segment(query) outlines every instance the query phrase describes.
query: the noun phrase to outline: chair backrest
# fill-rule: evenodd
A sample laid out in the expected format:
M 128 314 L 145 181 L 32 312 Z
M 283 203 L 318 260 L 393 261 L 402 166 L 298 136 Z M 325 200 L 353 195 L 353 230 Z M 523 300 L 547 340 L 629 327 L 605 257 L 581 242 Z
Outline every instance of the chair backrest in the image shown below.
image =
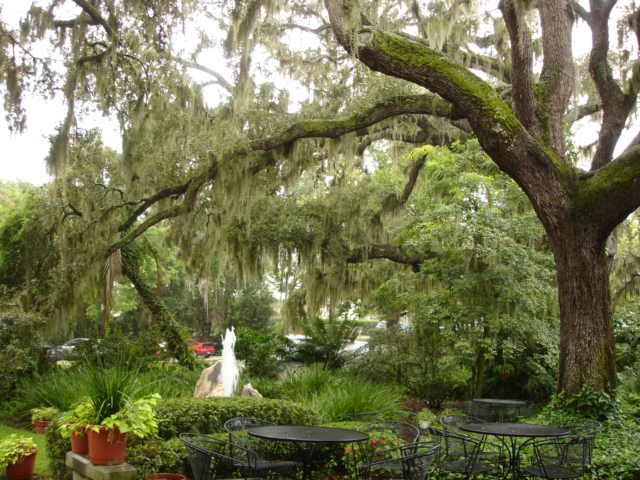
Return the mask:
M 240 459 L 233 456 L 232 451 L 243 451 L 241 447 L 232 448 L 233 446 L 228 442 L 223 441 L 209 435 L 194 433 L 181 433 L 178 438 L 185 444 L 188 454 L 187 456 L 194 480 L 213 480 L 217 478 L 217 472 L 223 473 L 232 471 L 235 465 L 239 463 L 251 464 L 254 456 L 249 451 L 245 451 L 245 455 Z
M 467 415 L 449 414 L 451 415 L 445 415 L 440 417 L 439 420 L 442 425 L 444 430 L 453 432 L 459 435 L 468 435 L 462 431 L 459 427 L 464 424 L 471 423 L 486 423 L 483 419 Z
M 423 480 L 427 477 L 429 470 L 439 454 L 440 446 L 439 442 L 417 442 L 413 444 L 409 444 L 400 448 L 403 453 L 401 457 L 403 477 L 404 480 Z
M 537 466 L 545 478 L 571 478 L 580 476 L 586 473 L 586 467 L 591 461 L 591 439 L 587 437 L 572 436 L 549 440 L 541 440 L 532 442 L 534 455 L 532 465 Z M 562 477 L 553 477 L 560 470 L 564 472 Z
M 225 422 L 223 427 L 226 432 L 231 433 L 238 431 L 245 430 L 248 428 L 252 427 L 270 425 L 274 425 L 273 423 L 268 421 L 257 418 L 249 417 L 235 417 L 230 419 Z
M 413 443 L 417 442 L 420 436 L 420 429 L 416 426 L 407 422 L 383 421 L 376 421 L 365 425 L 361 429 L 363 432 L 370 433 L 390 431 L 406 443 Z
M 248 417 L 236 417 L 228 420 L 224 423 L 223 427 L 229 436 L 229 444 L 236 445 L 246 448 L 255 449 L 258 445 L 262 443 L 259 439 L 254 439 L 248 435 L 247 430 L 252 427 L 271 425 L 275 425 L 273 423 L 258 418 Z M 232 456 L 235 453 L 232 448 L 231 452 Z
M 464 461 L 460 464 L 464 473 L 473 473 L 474 466 L 478 461 L 480 453 L 482 452 L 483 442 L 479 439 L 465 435 L 460 435 L 449 430 L 444 430 L 443 433 L 444 452 L 445 460 L 455 460 L 459 459 Z

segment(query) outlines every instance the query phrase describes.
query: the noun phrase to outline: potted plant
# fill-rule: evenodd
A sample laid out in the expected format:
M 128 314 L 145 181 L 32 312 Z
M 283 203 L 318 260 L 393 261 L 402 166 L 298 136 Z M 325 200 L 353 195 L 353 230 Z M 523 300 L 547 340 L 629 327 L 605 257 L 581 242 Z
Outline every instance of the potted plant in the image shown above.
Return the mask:
M 6 474 L 7 480 L 28 480 L 33 477 L 37 447 L 32 438 L 27 436 L 16 434 L 11 434 L 0 442 L 0 468 L 6 467 Z
M 84 455 L 88 454 L 88 441 L 87 428 L 91 421 L 92 411 L 88 402 L 81 402 L 70 411 L 65 412 L 60 415 L 58 421 L 58 430 L 63 438 L 70 438 L 71 442 L 71 450 L 75 453 Z
M 55 407 L 39 407 L 31 409 L 31 414 L 32 422 L 34 426 L 34 432 L 40 434 L 44 434 L 51 421 L 59 412 Z

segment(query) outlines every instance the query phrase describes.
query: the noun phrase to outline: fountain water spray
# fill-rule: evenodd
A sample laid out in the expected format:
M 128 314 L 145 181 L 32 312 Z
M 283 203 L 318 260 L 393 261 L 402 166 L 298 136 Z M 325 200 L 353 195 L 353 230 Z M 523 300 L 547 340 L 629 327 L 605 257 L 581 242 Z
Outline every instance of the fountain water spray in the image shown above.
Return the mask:
M 236 340 L 236 336 L 234 331 L 234 327 L 226 330 L 223 340 L 222 362 L 221 373 L 223 385 L 223 392 L 225 397 L 229 397 L 234 394 L 239 377 L 239 370 L 234 349 Z

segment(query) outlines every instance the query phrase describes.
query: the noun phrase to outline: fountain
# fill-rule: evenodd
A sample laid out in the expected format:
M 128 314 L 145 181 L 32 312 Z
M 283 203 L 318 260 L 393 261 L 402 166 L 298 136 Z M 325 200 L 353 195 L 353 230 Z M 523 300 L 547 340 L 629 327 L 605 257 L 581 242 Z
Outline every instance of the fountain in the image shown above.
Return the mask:
M 235 329 L 232 327 L 226 330 L 222 342 L 223 346 L 222 359 L 217 361 L 207 368 L 203 370 L 195 388 L 194 396 L 203 398 L 210 397 L 230 397 L 236 394 L 242 363 L 239 365 L 236 359 L 234 349 L 236 340 Z M 243 396 L 262 397 L 262 395 L 249 384 L 245 384 L 239 394 Z
M 231 397 L 235 392 L 239 376 L 239 369 L 235 355 L 234 346 L 235 348 L 236 337 L 234 327 L 226 330 L 223 339 L 223 347 L 221 367 L 220 377 L 222 378 L 224 397 Z

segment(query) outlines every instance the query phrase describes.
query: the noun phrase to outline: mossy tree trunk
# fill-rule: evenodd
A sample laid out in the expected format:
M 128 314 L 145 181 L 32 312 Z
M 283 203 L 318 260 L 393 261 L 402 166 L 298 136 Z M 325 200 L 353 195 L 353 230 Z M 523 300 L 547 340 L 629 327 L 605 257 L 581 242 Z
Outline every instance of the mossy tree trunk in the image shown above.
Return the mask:
M 589 225 L 580 224 L 566 226 L 552 236 L 557 270 L 558 292 L 561 320 L 559 385 L 561 389 L 570 392 L 578 392 L 584 382 L 596 390 L 610 391 L 614 389 L 616 380 L 614 349 L 615 342 L 610 307 L 609 274 L 609 261 L 605 251 L 605 238 L 599 238 L 590 231 Z
M 132 283 L 147 309 L 151 314 L 154 325 L 158 326 L 162 332 L 168 352 L 177 359 L 179 363 L 190 368 L 194 368 L 194 358 L 182 337 L 170 313 L 161 298 L 157 295 L 155 286 L 148 283 L 141 274 L 140 261 L 142 251 L 140 246 L 134 242 L 122 249 L 122 272 Z

